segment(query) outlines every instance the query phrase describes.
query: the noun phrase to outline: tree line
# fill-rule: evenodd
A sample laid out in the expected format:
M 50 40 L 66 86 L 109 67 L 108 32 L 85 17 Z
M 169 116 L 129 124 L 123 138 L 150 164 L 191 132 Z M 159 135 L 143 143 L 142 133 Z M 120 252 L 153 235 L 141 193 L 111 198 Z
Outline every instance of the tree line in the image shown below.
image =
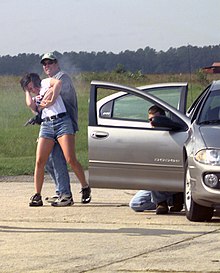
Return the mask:
M 83 72 L 109 72 L 113 71 L 122 72 L 126 71 L 135 72 L 139 71 L 144 74 L 181 73 L 193 73 L 206 66 L 211 66 L 213 62 L 220 62 L 220 45 L 199 47 L 190 45 L 177 48 L 170 48 L 166 51 L 156 51 L 155 49 L 148 47 L 134 51 L 126 50 L 119 53 L 118 54 L 110 52 L 84 52 L 82 51 L 78 53 L 74 52 L 66 52 L 62 53 L 55 51 L 62 69 L 66 70 L 69 74 L 77 74 Z M 23 53 L 16 56 L 0 56 L 0 75 L 21 75 L 26 72 L 33 72 L 42 73 L 42 68 L 40 61 L 41 56 L 37 54 L 27 54 Z

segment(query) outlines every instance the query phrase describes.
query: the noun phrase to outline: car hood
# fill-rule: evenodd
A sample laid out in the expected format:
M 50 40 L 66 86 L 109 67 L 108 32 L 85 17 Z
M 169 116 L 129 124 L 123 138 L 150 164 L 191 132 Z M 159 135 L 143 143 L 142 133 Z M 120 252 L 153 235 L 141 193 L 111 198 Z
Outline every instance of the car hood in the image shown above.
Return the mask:
M 220 136 L 219 138 L 220 132 L 220 125 L 212 126 L 208 125 L 210 126 L 201 126 L 200 128 L 200 132 L 204 142 L 207 147 L 207 148 L 212 147 L 220 148 Z

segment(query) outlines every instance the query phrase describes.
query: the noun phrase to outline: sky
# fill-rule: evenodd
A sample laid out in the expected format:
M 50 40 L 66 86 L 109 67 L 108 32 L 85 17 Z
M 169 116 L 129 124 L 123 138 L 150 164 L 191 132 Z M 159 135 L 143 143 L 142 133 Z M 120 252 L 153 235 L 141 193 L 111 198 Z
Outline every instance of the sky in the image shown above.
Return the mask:
M 1 0 L 0 11 L 1 36 L 0 49 L 0 56 L 8 55 L 13 56 L 24 53 L 30 53 L 41 54 L 48 52 L 57 51 L 61 53 L 68 52 L 108 52 L 118 53 L 127 50 L 135 51 L 139 49 L 149 47 L 159 51 L 167 51 L 170 47 L 175 48 L 189 45 L 201 47 L 212 45 L 220 45 L 220 0 Z

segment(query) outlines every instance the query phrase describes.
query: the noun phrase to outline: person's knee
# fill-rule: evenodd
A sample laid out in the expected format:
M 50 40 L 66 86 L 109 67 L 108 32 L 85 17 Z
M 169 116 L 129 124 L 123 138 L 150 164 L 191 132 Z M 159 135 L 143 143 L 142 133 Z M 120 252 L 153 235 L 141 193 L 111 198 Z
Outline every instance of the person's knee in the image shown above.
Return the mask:
M 75 156 L 69 155 L 71 156 L 67 156 L 66 159 L 66 161 L 71 167 L 75 169 L 76 168 L 80 168 L 81 166 L 81 165 Z
M 73 167 L 75 167 L 77 164 L 77 162 L 75 158 L 71 156 L 67 156 L 66 158 L 66 162 Z
M 133 205 L 130 205 L 130 208 L 136 212 L 142 212 L 145 210 L 141 208 L 141 207 Z
M 46 164 L 46 160 L 40 157 L 36 159 L 36 166 L 39 168 L 44 168 Z
M 140 203 L 134 202 L 132 199 L 129 203 L 129 207 L 136 212 L 143 212 L 144 211 L 142 207 L 141 208 Z
M 142 212 L 148 210 L 155 210 L 156 206 L 152 201 L 151 203 L 151 200 L 147 198 L 146 200 L 141 200 L 137 198 L 134 198 L 130 201 L 129 206 L 130 208 L 136 212 Z

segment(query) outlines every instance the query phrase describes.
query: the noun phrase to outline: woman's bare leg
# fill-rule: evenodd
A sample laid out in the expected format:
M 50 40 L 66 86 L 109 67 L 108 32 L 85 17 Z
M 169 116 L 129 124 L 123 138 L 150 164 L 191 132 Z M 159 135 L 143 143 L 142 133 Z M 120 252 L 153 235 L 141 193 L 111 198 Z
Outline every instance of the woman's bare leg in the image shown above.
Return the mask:
M 38 141 L 36 153 L 36 162 L 35 167 L 34 178 L 35 192 L 40 194 L 42 189 L 44 178 L 44 168 L 50 153 L 51 152 L 54 145 L 54 140 L 45 138 L 39 138 Z
M 82 188 L 84 188 L 88 186 L 88 184 L 85 177 L 84 171 L 81 165 L 77 159 L 76 157 L 75 150 L 75 135 L 64 135 L 60 137 L 59 136 L 58 141 L 61 147 L 66 160 L 71 166 L 71 167 L 79 180 L 81 184 Z

